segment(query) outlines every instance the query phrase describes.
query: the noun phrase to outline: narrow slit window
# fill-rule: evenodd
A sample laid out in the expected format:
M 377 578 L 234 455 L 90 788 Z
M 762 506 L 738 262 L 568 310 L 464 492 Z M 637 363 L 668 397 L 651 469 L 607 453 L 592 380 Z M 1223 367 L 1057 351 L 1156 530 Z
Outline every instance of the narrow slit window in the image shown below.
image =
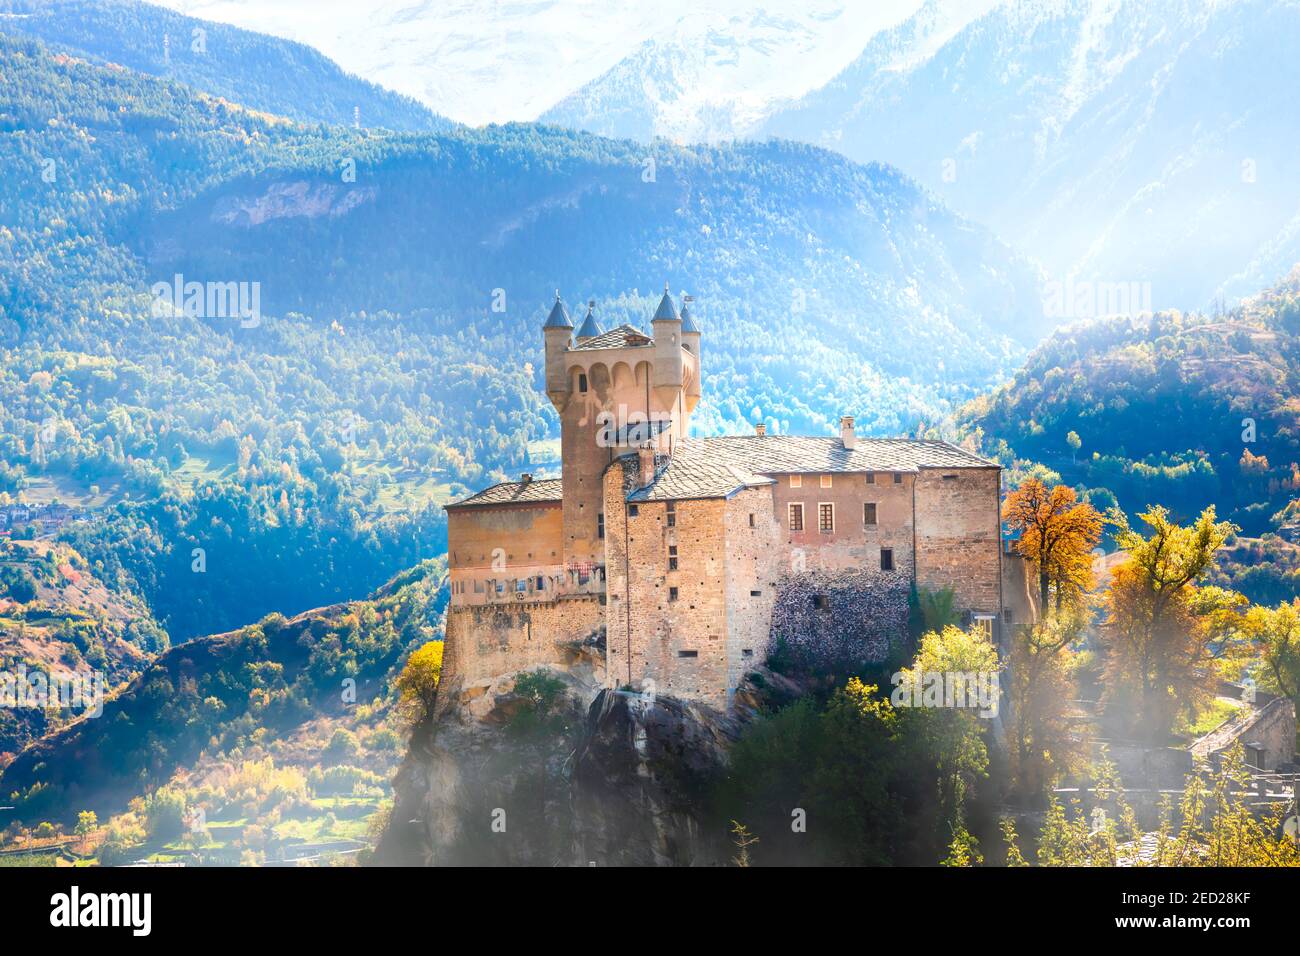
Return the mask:
M 598 513 L 597 517 L 598 527 L 598 539 L 605 539 L 605 522 L 603 513 Z
M 678 658 L 698 658 L 698 650 L 678 650 Z

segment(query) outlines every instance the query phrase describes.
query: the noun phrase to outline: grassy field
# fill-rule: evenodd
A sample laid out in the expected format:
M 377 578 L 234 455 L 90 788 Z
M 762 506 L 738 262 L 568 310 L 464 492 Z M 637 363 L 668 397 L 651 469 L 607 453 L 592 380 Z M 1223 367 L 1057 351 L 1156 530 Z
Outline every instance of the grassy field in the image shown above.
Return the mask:
M 197 453 L 189 455 L 185 462 L 171 472 L 171 477 L 174 482 L 187 490 L 192 490 L 198 484 L 204 481 L 214 481 L 235 476 L 236 464 L 234 456 L 225 456 L 214 453 Z
M 61 474 L 49 474 L 29 477 L 23 493 L 24 500 L 32 504 L 42 505 L 57 501 L 72 506 L 90 509 L 103 507 L 114 503 L 122 497 L 123 489 L 121 481 L 105 479 L 99 482 L 84 482 L 72 476 Z

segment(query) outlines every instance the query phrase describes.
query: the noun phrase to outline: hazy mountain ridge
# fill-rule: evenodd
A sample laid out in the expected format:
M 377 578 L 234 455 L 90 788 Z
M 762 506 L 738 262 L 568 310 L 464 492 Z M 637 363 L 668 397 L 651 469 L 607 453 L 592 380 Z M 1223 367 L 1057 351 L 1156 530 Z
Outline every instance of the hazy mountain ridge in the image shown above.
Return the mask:
M 761 132 L 827 144 L 849 155 L 890 161 L 1048 266 L 1052 278 L 1144 283 L 1150 308 L 1206 306 L 1215 295 L 1242 296 L 1279 279 L 1300 256 L 1294 224 L 1300 205 L 1300 184 L 1284 173 L 1298 145 L 1288 94 L 1300 76 L 1289 50 L 1300 33 L 1300 6 L 1274 0 L 1229 4 L 1160 0 L 1156 3 L 1100 3 L 1089 0 L 1002 3 L 936 45 L 925 38 L 948 35 L 934 27 L 945 11 L 933 0 L 909 21 L 874 38 L 860 57 L 831 82 L 771 117 Z
M 175 13 L 163 7 L 129 0 L 62 0 L 56 4 L 39 0 L 0 0 L 0 30 L 34 36 L 59 49 L 84 55 L 97 62 L 118 65 L 185 84 L 250 108 L 307 123 L 371 126 L 413 131 L 450 129 L 453 124 L 416 101 L 349 74 L 314 49 L 305 45 Z

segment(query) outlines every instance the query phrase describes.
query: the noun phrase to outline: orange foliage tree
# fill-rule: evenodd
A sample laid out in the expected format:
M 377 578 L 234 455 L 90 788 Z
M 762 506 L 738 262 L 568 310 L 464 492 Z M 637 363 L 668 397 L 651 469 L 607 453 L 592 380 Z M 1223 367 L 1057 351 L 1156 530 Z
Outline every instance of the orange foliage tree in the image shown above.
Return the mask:
M 1015 544 L 1017 553 L 1032 562 L 1039 575 L 1040 613 L 1047 614 L 1049 598 L 1054 592 L 1056 609 L 1060 610 L 1065 603 L 1074 604 L 1093 584 L 1091 552 L 1100 540 L 1103 524 L 1102 516 L 1088 503 L 1079 501 L 1074 490 L 1067 485 L 1057 485 L 1049 489 L 1038 479 L 1030 478 L 1007 496 L 1003 510 L 1004 521 L 1021 534 Z

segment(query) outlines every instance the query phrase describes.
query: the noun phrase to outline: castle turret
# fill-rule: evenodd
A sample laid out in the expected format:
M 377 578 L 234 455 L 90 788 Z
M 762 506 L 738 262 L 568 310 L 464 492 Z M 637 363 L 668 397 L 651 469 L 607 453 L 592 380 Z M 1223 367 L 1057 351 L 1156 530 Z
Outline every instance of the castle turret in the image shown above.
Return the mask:
M 589 300 L 586 316 L 575 337 L 576 342 L 579 346 L 603 333 L 594 316 L 594 300 Z
M 664 295 L 652 320 L 653 338 L 655 351 L 652 384 L 667 404 L 671 404 L 673 395 L 682 389 L 684 365 L 682 355 L 682 322 L 665 283 Z
M 567 401 L 571 386 L 566 368 L 565 354 L 569 348 L 573 326 L 557 289 L 555 303 L 544 325 L 546 388 L 548 396 L 557 409 L 562 410 Z
M 693 410 L 700 398 L 702 386 L 702 332 L 689 305 L 695 300 L 689 295 L 683 295 L 683 304 L 681 312 L 681 332 L 683 345 L 694 359 L 694 368 L 687 373 L 685 393 L 688 410 Z

